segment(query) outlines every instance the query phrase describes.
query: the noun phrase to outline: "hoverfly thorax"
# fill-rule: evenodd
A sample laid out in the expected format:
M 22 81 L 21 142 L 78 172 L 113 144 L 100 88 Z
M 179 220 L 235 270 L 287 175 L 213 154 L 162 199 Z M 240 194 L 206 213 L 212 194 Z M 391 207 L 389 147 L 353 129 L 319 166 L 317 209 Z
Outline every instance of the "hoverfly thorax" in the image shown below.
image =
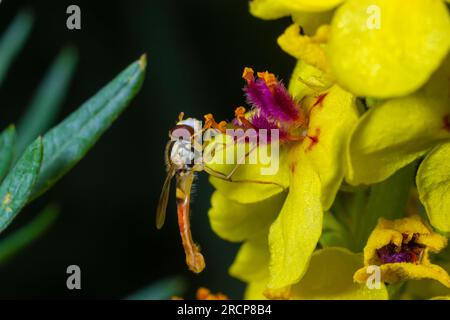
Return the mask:
M 198 120 L 191 118 L 177 122 L 179 123 L 169 132 L 170 141 L 167 146 L 166 151 L 166 162 L 168 167 L 174 167 L 178 172 L 191 171 L 202 171 L 202 123 Z

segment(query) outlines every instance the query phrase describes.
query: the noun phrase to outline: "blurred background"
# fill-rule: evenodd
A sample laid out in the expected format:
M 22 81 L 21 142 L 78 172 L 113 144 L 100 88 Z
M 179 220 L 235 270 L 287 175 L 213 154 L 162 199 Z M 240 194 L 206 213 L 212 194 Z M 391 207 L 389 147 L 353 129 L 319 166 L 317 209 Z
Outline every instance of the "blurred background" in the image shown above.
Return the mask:
M 57 203 L 62 210 L 55 224 L 41 237 L 0 267 L 0 298 L 125 298 L 166 279 L 176 278 L 170 284 L 183 289 L 182 296 L 192 298 L 198 286 L 206 286 L 215 292 L 220 291 L 236 299 L 242 297 L 244 285 L 226 273 L 239 246 L 219 239 L 211 230 L 207 215 L 212 188 L 208 183 L 206 174 L 200 174 L 192 211 L 193 238 L 201 245 L 208 266 L 202 274 L 195 275 L 187 270 L 177 226 L 174 189 L 169 203 L 166 226 L 158 232 L 154 224 L 156 207 L 165 174 L 163 156 L 168 131 L 175 123 L 179 112 L 184 111 L 189 116 L 201 118 L 207 113 L 213 113 L 218 120 L 231 119 L 235 107 L 244 103 L 241 74 L 244 65 L 260 70 L 271 70 L 287 82 L 295 62 L 277 47 L 276 38 L 288 24 L 289 20 L 267 21 L 258 20 L 249 14 L 247 0 L 193 0 L 189 1 L 163 0 L 97 1 L 3 0 L 0 6 L 0 34 L 21 9 L 28 8 L 35 14 L 35 22 L 31 35 L 0 89 L 0 129 L 18 121 L 49 66 L 63 47 L 70 44 L 78 50 L 79 58 L 74 77 L 57 120 L 63 119 L 143 53 L 149 54 L 146 80 L 140 93 L 130 106 L 79 164 L 46 194 L 22 211 L 11 226 L 1 235 L 0 240 L 24 225 L 49 203 Z M 66 28 L 66 8 L 72 4 L 80 5 L 82 16 L 82 30 L 72 32 Z M 69 291 L 66 286 L 66 268 L 73 264 L 81 266 L 82 289 Z

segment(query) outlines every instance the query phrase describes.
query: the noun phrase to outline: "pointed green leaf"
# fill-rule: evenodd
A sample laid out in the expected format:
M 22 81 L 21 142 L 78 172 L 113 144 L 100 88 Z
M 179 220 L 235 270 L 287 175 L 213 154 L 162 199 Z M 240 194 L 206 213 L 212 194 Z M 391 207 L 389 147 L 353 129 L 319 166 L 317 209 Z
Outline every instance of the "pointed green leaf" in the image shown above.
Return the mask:
M 15 129 L 13 125 L 11 125 L 0 134 L 0 183 L 8 171 L 10 167 L 14 155 L 15 135 Z
M 38 137 L 27 149 L 14 167 L 5 178 L 0 187 L 0 233 L 6 228 L 25 205 L 27 202 L 39 172 L 39 170 L 42 160 L 42 139 Z
M 144 78 L 146 63 L 146 59 L 144 55 L 140 60 L 132 64 L 93 97 L 82 105 L 80 108 L 51 130 L 43 137 L 44 155 L 41 170 L 33 194 L 33 198 L 39 196 L 49 188 L 83 158 L 89 150 L 129 104 L 140 88 Z
M 0 40 L 0 85 L 1 85 L 6 75 L 13 60 L 23 46 L 31 30 L 33 23 L 33 17 L 31 13 L 27 11 L 25 11 L 18 14 L 14 20 L 10 25 Z
M 29 143 L 30 143 L 37 137 L 45 133 L 48 129 L 55 119 L 68 89 L 77 61 L 77 53 L 75 49 L 71 47 L 65 47 L 55 60 L 35 94 L 26 112 L 18 124 L 17 128 L 18 134 L 16 154 L 20 155 Z
M 48 206 L 33 220 L 29 223 L 15 232 L 0 241 L 0 263 L 3 263 L 38 238 L 49 229 L 58 216 L 59 209 L 54 206 Z

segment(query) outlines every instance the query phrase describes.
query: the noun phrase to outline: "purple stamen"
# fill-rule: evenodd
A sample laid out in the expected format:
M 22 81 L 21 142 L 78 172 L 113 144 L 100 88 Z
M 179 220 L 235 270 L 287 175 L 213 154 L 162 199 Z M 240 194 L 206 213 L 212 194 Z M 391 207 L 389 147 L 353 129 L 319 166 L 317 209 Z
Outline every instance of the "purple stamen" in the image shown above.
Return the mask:
M 244 89 L 247 98 L 247 102 L 259 110 L 261 115 L 279 121 L 292 121 L 298 118 L 298 108 L 282 83 L 277 83 L 273 88 L 273 93 L 269 88 L 265 82 L 261 79 L 257 80 L 249 83 Z
M 274 129 L 278 129 L 279 131 L 279 138 L 283 140 L 286 136 L 286 132 L 278 127 L 277 123 L 263 116 L 259 115 L 254 115 L 250 120 L 252 124 L 256 130 L 265 129 L 267 130 L 267 134 L 269 142 L 271 139 L 271 130 Z
M 420 262 L 421 256 L 425 246 L 415 243 L 413 240 L 406 244 L 403 243 L 400 249 L 395 245 L 391 243 L 377 250 L 377 254 L 382 264 L 391 263 L 401 263 L 399 262 L 415 263 Z
M 274 87 L 273 93 L 273 97 L 275 102 L 280 108 L 286 116 L 285 119 L 288 120 L 295 120 L 298 118 L 299 108 L 290 95 L 287 90 L 281 82 Z

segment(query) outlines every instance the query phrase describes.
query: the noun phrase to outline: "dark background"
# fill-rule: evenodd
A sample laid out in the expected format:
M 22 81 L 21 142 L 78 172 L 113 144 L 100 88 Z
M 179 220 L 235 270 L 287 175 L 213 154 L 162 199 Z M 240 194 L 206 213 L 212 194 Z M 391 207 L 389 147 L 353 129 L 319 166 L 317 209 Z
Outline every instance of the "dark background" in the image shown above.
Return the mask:
M 189 284 L 185 297 L 192 297 L 197 286 L 205 286 L 237 298 L 242 297 L 244 285 L 228 275 L 227 270 L 238 247 L 220 239 L 211 231 L 207 216 L 212 189 L 205 174 L 201 174 L 192 210 L 193 237 L 201 246 L 207 262 L 207 269 L 198 277 L 187 270 L 178 231 L 173 195 L 170 201 L 165 229 L 158 232 L 154 225 L 155 210 L 165 173 L 163 155 L 168 130 L 173 126 L 180 110 L 191 116 L 201 118 L 210 111 L 219 119 L 231 119 L 235 107 L 243 103 L 241 71 L 245 65 L 260 70 L 271 70 L 287 81 L 295 62 L 277 47 L 276 38 L 288 24 L 289 20 L 261 21 L 248 14 L 248 3 L 244 0 L 163 0 L 95 1 L 3 0 L 0 6 L 0 32 L 4 31 L 19 9 L 30 8 L 35 12 L 36 20 L 30 39 L 16 60 L 0 90 L 0 128 L 18 120 L 29 102 L 35 89 L 59 50 L 66 44 L 76 45 L 80 57 L 76 73 L 60 115 L 60 120 L 74 110 L 130 63 L 146 51 L 149 61 L 146 80 L 140 93 L 132 104 L 83 160 L 43 197 L 24 210 L 1 237 L 5 236 L 26 223 L 47 204 L 53 202 L 59 204 L 62 211 L 57 221 L 45 235 L 0 267 L 0 298 L 122 298 L 163 278 L 180 274 Z M 82 13 L 82 31 L 66 30 L 66 8 L 71 4 L 80 5 Z M 80 265 L 82 272 L 82 290 L 69 291 L 66 287 L 66 267 L 72 264 Z

